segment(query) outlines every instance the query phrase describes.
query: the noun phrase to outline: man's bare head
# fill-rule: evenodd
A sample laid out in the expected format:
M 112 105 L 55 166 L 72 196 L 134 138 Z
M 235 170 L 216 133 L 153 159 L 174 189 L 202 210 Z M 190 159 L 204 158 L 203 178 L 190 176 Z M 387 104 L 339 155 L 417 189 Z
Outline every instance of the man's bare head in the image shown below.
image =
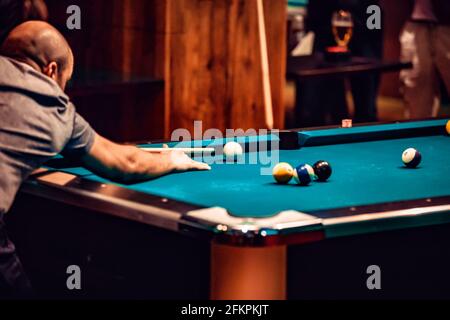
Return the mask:
M 19 25 L 10 32 L 3 44 L 0 53 L 5 56 L 12 58 L 25 63 L 56 81 L 63 91 L 72 74 L 74 58 L 69 45 L 65 39 L 56 29 L 46 22 L 38 21 L 29 21 Z

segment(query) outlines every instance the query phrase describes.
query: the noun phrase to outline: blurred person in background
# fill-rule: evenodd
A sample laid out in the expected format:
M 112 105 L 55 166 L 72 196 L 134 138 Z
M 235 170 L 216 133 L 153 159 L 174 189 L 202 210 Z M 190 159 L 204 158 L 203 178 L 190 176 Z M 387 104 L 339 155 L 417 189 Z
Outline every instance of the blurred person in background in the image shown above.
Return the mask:
M 406 117 L 412 119 L 437 117 L 440 105 L 440 79 L 444 82 L 447 92 L 450 92 L 450 0 L 409 0 L 411 14 L 409 21 L 407 21 L 400 36 L 401 50 L 401 60 L 413 62 L 413 68 L 401 71 L 400 76 L 406 111 Z

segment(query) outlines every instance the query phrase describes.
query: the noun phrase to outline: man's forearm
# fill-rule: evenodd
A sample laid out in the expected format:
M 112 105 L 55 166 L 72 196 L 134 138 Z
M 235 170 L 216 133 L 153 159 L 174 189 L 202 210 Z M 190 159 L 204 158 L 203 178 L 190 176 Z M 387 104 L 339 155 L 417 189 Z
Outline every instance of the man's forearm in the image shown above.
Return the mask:
M 169 173 L 175 169 L 167 155 L 146 153 L 133 146 L 120 145 L 109 141 L 97 135 L 90 154 L 82 159 L 84 163 L 89 169 L 102 176 L 115 180 L 123 182 L 130 182 L 155 178 Z
M 120 145 L 112 142 L 98 135 L 96 135 L 93 145 L 89 153 L 82 158 L 85 165 L 97 174 L 110 179 L 127 183 L 151 179 L 156 178 L 174 171 L 197 170 L 208 170 L 211 168 L 206 164 L 195 161 L 180 151 L 166 151 L 159 153 L 151 153 L 145 152 L 133 146 Z

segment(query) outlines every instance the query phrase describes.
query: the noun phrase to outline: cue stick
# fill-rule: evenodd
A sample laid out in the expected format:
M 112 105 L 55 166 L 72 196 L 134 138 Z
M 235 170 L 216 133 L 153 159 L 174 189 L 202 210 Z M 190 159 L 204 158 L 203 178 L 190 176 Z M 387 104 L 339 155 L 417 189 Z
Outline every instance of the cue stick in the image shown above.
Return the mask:
M 150 148 L 140 147 L 139 149 L 143 150 L 141 151 L 152 152 L 156 152 L 175 151 L 181 151 L 185 153 L 212 153 L 216 150 L 213 148 Z
M 266 33 L 264 13 L 263 0 L 257 0 L 257 10 L 259 38 L 261 61 L 262 76 L 264 101 L 265 119 L 268 129 L 273 129 L 274 122 L 273 115 L 273 111 L 271 91 L 270 78 L 269 70 L 268 53 Z

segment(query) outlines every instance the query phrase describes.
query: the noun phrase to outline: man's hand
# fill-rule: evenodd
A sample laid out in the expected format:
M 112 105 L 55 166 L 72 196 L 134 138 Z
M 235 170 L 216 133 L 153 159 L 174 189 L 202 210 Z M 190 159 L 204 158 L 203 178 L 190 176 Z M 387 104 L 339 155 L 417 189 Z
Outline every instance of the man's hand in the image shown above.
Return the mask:
M 205 163 L 198 162 L 193 160 L 183 152 L 181 151 L 174 150 L 172 151 L 164 151 L 163 153 L 169 152 L 169 162 L 172 163 L 174 172 L 175 171 L 199 170 L 211 170 L 210 166 Z
M 89 153 L 82 158 L 84 164 L 95 173 L 113 180 L 128 183 L 155 178 L 175 171 L 200 170 L 211 170 L 208 164 L 195 161 L 182 152 L 168 149 L 159 153 L 149 153 L 141 150 L 133 146 L 120 145 L 112 142 L 96 134 L 94 143 Z

